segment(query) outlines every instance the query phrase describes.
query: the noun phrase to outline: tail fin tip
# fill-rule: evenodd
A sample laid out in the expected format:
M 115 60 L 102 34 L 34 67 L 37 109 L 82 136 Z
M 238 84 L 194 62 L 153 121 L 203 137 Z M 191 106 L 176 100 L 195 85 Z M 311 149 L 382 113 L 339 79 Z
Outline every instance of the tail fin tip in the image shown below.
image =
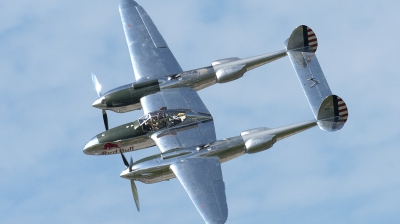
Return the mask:
M 346 104 L 343 99 L 336 95 L 330 95 L 325 98 L 321 104 L 318 111 L 317 118 L 318 124 L 321 129 L 327 131 L 336 131 L 341 129 L 344 125 L 348 119 L 348 109 Z
M 305 52 L 303 51 L 310 52 L 316 52 L 318 45 L 317 37 L 316 36 L 313 30 L 309 27 L 304 25 L 301 25 L 296 28 L 293 31 L 290 37 L 287 42 L 286 47 L 287 50 L 295 50 Z

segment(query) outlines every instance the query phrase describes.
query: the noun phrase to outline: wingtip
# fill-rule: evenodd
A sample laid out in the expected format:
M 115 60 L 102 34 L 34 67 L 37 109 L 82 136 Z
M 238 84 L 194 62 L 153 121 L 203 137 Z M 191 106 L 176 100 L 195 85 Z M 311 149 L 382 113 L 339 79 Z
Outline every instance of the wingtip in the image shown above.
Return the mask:
M 136 1 L 132 0 L 120 0 L 119 7 L 120 8 L 127 8 L 137 6 L 139 5 Z

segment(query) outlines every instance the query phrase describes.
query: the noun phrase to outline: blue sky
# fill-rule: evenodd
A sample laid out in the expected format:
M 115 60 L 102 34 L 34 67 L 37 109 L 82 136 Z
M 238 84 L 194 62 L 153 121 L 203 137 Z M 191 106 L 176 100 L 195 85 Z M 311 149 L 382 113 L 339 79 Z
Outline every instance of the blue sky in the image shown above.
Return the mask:
M 398 88 L 400 79 L 398 73 L 399 32 L 396 26 L 400 21 L 398 13 L 399 1 L 271 1 L 253 0 L 221 1 L 201 0 L 140 1 L 161 32 L 184 70 L 207 66 L 214 60 L 229 57 L 247 57 L 283 49 L 283 43 L 297 25 L 309 25 L 315 32 L 319 41 L 318 58 L 332 91 L 344 99 L 349 108 L 349 120 L 341 131 L 333 133 L 324 132 L 315 128 L 279 142 L 267 151 L 253 155 L 246 155 L 222 165 L 229 211 L 228 223 L 400 223 L 400 184 L 399 117 Z M 135 81 L 118 10 L 118 1 L 59 1 L 5 1 L 0 2 L 0 98 L 3 104 L 0 108 L 0 139 L 2 146 L 0 160 L 0 223 L 203 223 L 202 219 L 177 180 L 149 185 L 138 183 L 142 212 L 136 212 L 128 181 L 118 177 L 124 166 L 119 156 L 94 157 L 82 154 L 83 145 L 92 137 L 104 129 L 100 111 L 90 106 L 96 98 L 90 75 L 93 70 L 106 90 Z M 226 84 L 219 84 L 198 92 L 214 117 L 218 139 L 234 136 L 247 129 L 258 127 L 277 127 L 312 119 L 312 114 L 288 58 L 284 58 L 247 73 L 242 79 Z M 141 116 L 141 111 L 122 114 L 109 113 L 110 127 L 126 123 Z M 127 154 L 135 160 L 159 152 L 157 147 Z

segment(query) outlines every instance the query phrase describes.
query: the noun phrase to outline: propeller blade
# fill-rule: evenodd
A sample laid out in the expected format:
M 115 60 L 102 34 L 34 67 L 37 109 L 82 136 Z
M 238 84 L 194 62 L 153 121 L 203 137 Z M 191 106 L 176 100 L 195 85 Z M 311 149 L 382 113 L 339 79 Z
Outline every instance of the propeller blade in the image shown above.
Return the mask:
M 93 85 L 95 86 L 95 89 L 99 98 L 100 97 L 102 96 L 101 90 L 101 86 L 97 79 L 96 75 L 93 72 L 91 73 Z
M 131 180 L 131 186 L 132 192 L 136 206 L 138 211 L 140 211 L 139 198 L 137 188 L 134 182 L 134 180 Z
M 129 172 L 132 172 L 133 161 L 131 156 L 130 161 L 129 168 Z
M 108 117 L 106 112 L 107 111 L 103 109 L 102 111 L 104 124 L 105 125 L 105 129 L 108 130 Z
M 127 169 L 129 166 L 129 164 L 126 158 L 122 152 L 121 151 L 121 155 L 124 163 Z

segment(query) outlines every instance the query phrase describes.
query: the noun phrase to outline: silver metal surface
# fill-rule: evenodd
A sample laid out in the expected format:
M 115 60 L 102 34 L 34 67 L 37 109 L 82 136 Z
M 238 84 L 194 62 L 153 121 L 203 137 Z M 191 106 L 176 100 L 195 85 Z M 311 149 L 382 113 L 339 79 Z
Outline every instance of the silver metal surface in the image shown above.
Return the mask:
M 84 152 L 88 154 L 103 155 L 120 153 L 157 145 L 161 153 L 138 160 L 129 164 L 124 156 L 122 156 L 127 169 L 122 172 L 120 176 L 131 181 L 131 187 L 136 205 L 139 211 L 139 197 L 134 180 L 149 184 L 167 180 L 177 177 L 206 223 L 225 223 L 228 213 L 223 178 L 220 164 L 245 154 L 257 153 L 270 148 L 278 141 L 318 125 L 336 129 L 338 118 L 345 122 L 348 116 L 347 107 L 339 97 L 332 95 L 315 55 L 317 47 L 316 36 L 309 27 L 301 26 L 295 29 L 287 42 L 285 50 L 243 59 L 236 58 L 228 58 L 215 61 L 208 67 L 183 72 L 164 39 L 144 9 L 132 0 L 121 0 L 119 7 L 122 22 L 134 72 L 136 82 L 111 90 L 92 105 L 99 108 L 123 112 L 142 107 L 145 115 L 138 120 L 109 130 L 96 136 L 85 145 Z M 316 119 L 319 119 L 278 128 L 258 128 L 245 131 L 238 136 L 216 141 L 213 118 L 196 91 L 217 83 L 229 82 L 242 77 L 245 72 L 283 57 L 288 55 L 298 76 Z M 101 93 L 97 79 L 94 75 L 93 82 L 100 97 Z
M 335 131 L 339 130 L 343 127 L 346 122 L 348 118 L 348 110 L 346 105 L 344 101 L 339 97 L 335 95 L 331 95 L 327 97 L 326 97 L 321 104 L 317 116 L 318 124 L 321 129 L 327 131 Z
M 245 65 L 241 64 L 243 65 L 239 65 L 227 66 L 218 70 L 216 73 L 217 81 L 219 83 L 224 83 L 232 81 L 242 77 L 245 71 Z
M 228 67 L 240 65 L 245 65 L 246 72 L 258 67 L 266 64 L 276 60 L 283 57 L 287 56 L 286 52 L 284 49 L 283 51 L 279 51 L 271 53 L 261 55 L 247 58 L 244 59 L 234 60 L 224 63 L 218 63 L 214 65 L 213 66 L 215 71 L 217 71 L 225 67 Z
M 113 111 L 117 113 L 124 113 L 132 111 L 141 109 L 142 107 L 141 103 L 140 102 L 138 103 L 125 106 L 110 108 L 106 108 Z
M 99 143 L 98 141 L 93 143 L 89 142 L 84 147 L 83 152 L 88 155 L 109 155 L 118 154 L 121 152 L 128 152 L 150 147 L 155 146 L 154 142 L 148 135 L 144 135 L 134 137 L 122 139 L 118 137 L 116 141 L 107 141 Z M 92 139 L 98 139 L 96 136 Z
M 255 128 L 248 130 L 245 131 L 241 133 L 241 137 L 242 136 L 255 133 L 267 130 L 269 130 L 269 128 L 265 127 L 261 127 L 259 128 Z
M 217 140 L 216 139 L 214 124 L 212 120 L 211 121 L 196 124 L 175 129 L 170 129 L 154 133 L 151 137 L 161 152 L 166 152 L 173 149 L 186 148 L 193 146 L 204 145 Z
M 162 132 L 153 134 L 151 137 L 162 153 L 172 149 L 189 147 L 192 146 L 206 144 L 216 140 L 215 128 L 212 120 L 207 122 L 203 122 L 178 129 L 162 131 Z M 141 103 L 143 106 L 143 112 L 148 113 L 159 110 L 160 108 L 175 109 L 182 109 L 196 113 L 201 113 L 206 116 L 210 116 L 210 113 L 194 89 L 190 88 L 174 88 L 172 89 L 163 89 L 159 92 L 151 95 L 146 96 L 141 99 Z
M 276 141 L 276 136 L 272 135 L 265 135 L 261 137 L 250 138 L 252 139 L 247 140 L 245 144 L 246 148 L 246 153 L 252 154 L 253 153 L 257 153 L 264 150 L 271 148 Z
M 91 105 L 94 107 L 101 109 L 107 109 L 107 105 L 105 103 L 105 97 L 103 96 L 99 98 Z
M 225 192 L 225 185 L 223 180 L 220 162 L 218 157 L 196 157 L 194 158 L 182 159 L 171 165 L 171 168 L 191 199 L 196 208 L 203 218 L 206 223 L 225 223 L 228 215 L 228 211 Z
M 110 155 L 125 152 L 133 151 L 153 146 L 157 144 L 162 153 L 171 149 L 189 147 L 195 145 L 199 145 L 215 141 L 215 132 L 211 114 L 198 113 L 186 110 L 167 110 L 163 109 L 147 114 L 132 122 L 121 125 L 101 133 L 96 136 L 86 144 L 83 150 L 85 154 L 94 155 Z
M 299 133 L 313 127 L 317 125 L 317 121 L 316 120 L 312 120 L 310 121 L 302 122 L 297 124 L 285 126 L 284 127 L 268 129 L 262 130 L 260 127 L 259 131 L 260 130 L 259 132 L 254 132 L 250 134 L 246 134 L 246 132 L 242 132 L 241 136 L 242 136 L 244 142 L 246 142 L 252 138 L 261 138 L 267 135 L 271 135 L 276 136 L 276 141 L 278 141 L 291 136 L 295 134 Z
M 315 53 L 305 52 L 289 51 L 288 54 L 299 80 L 305 94 L 307 98 L 314 115 L 316 119 L 318 112 L 320 106 L 322 102 L 327 96 L 332 95 L 332 93 L 326 80 L 321 68 L 315 55 Z M 304 63 L 304 67 L 296 61 L 296 58 L 302 58 L 301 63 Z
M 292 33 L 289 39 L 285 42 L 285 46 L 288 52 L 287 53 L 293 66 L 314 115 L 315 119 L 317 119 L 320 129 L 327 131 L 336 131 L 341 129 L 348 118 L 348 112 L 346 104 L 344 102 L 340 97 L 333 95 L 328 84 L 315 54 L 318 44 L 316 36 L 312 29 L 303 25 L 297 27 Z
M 182 72 L 182 70 L 166 43 L 164 39 L 144 9 L 133 0 L 121 0 L 119 6 L 120 14 L 123 26 L 135 76 L 136 80 L 143 78 L 157 78 Z
M 272 136 L 273 141 L 287 137 L 305 130 L 316 125 L 316 121 L 309 121 L 283 127 L 270 129 L 262 128 L 255 129 L 251 132 L 242 132 L 241 136 L 234 137 L 209 143 L 200 147 L 190 147 L 181 149 L 177 149 L 145 158 L 133 163 L 131 173 L 128 168 L 119 175 L 123 178 L 139 181 L 149 184 L 167 180 L 177 177 L 183 186 L 206 223 L 224 223 L 227 216 L 227 208 L 224 187 L 220 165 L 222 163 L 238 157 L 244 154 L 253 152 L 248 151 L 252 146 L 244 143 L 246 142 L 261 139 L 268 139 Z M 256 145 L 258 153 L 270 147 L 270 145 L 264 143 Z
M 215 66 L 217 65 L 226 63 L 236 61 L 241 59 L 237 57 L 232 57 L 230 58 L 226 58 L 217 60 L 211 63 L 213 65 L 211 66 Z
M 97 137 L 96 136 L 94 137 L 86 143 L 83 150 L 84 150 L 84 152 L 91 147 L 98 144 L 99 142 Z
M 206 67 L 173 74 L 163 73 L 165 74 L 156 79 L 145 77 L 140 78 L 137 82 L 121 86 L 105 93 L 101 99 L 97 99 L 93 105 L 95 107 L 102 109 L 112 110 L 118 113 L 122 113 L 139 109 L 143 106 L 140 102 L 141 98 L 158 92 L 162 90 L 177 88 L 191 88 L 197 91 L 205 88 L 217 83 L 224 83 L 232 81 L 242 77 L 245 72 L 278 59 L 287 55 L 285 51 L 276 52 L 244 59 L 234 58 L 221 59 L 213 62 L 211 66 Z M 149 85 L 145 86 L 147 82 Z
M 142 103 L 144 113 L 150 113 L 158 110 L 162 108 L 173 109 L 186 109 L 190 110 L 194 112 L 198 112 L 208 114 L 210 114 L 208 110 L 194 89 L 188 87 L 186 88 L 182 88 L 164 89 L 157 93 L 150 95 L 141 98 L 141 105 Z
M 215 72 L 214 68 L 210 66 L 202 68 L 187 71 L 174 75 L 159 79 L 160 83 L 160 88 L 163 89 L 173 88 L 186 87 L 190 87 L 196 90 L 200 90 L 212 85 L 216 83 L 216 79 Z
M 225 191 L 220 164 L 240 156 L 246 153 L 259 152 L 271 147 L 265 142 L 257 142 L 258 139 L 269 139 L 273 141 L 282 139 L 310 128 L 316 126 L 316 121 L 309 121 L 283 127 L 270 129 L 266 128 L 259 128 L 244 132 L 239 136 L 234 137 L 212 142 L 208 144 L 199 146 L 172 150 L 142 159 L 132 164 L 132 172 L 128 168 L 119 175 L 123 178 L 139 181 L 149 184 L 167 180 L 177 177 L 206 223 L 225 223 L 228 213 L 226 201 Z M 245 144 L 252 141 L 256 144 Z M 256 151 L 252 151 L 252 147 L 256 147 Z
M 286 44 L 287 53 L 293 66 L 298 78 L 312 110 L 315 118 L 317 119 L 318 111 L 320 106 L 322 102 L 327 96 L 332 95 L 332 93 L 327 82 L 314 52 L 309 49 L 307 39 L 305 36 L 304 32 L 306 32 L 307 28 L 306 26 L 298 26 L 293 32 Z

